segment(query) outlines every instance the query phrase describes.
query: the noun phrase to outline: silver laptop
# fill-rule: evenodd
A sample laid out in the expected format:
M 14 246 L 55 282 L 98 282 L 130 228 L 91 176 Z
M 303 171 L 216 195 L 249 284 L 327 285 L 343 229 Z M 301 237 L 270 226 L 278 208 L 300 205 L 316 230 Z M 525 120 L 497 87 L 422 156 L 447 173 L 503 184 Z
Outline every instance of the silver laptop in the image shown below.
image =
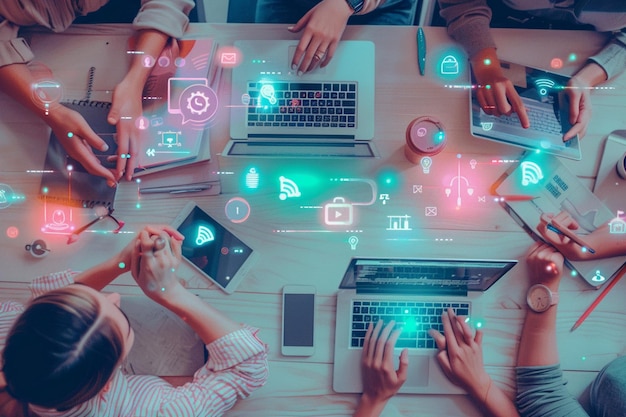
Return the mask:
M 301 75 L 291 69 L 291 63 L 298 41 L 270 40 L 247 40 L 235 42 L 235 47 L 241 55 L 243 62 L 233 69 L 232 76 L 230 133 L 231 139 L 222 154 L 230 156 L 322 157 L 376 157 L 376 151 L 373 145 L 375 106 L 375 45 L 368 41 L 341 41 L 329 65 Z
M 579 140 L 577 136 L 563 143 L 563 134 L 571 128 L 569 121 L 569 103 L 564 88 L 568 81 L 568 77 L 518 64 L 502 61 L 501 65 L 504 73 L 514 85 L 523 102 L 530 120 L 530 127 L 526 129 L 522 128 L 517 114 L 503 115 L 499 117 L 486 114 L 481 108 L 477 99 L 477 88 L 470 89 L 471 93 L 470 107 L 471 111 L 471 133 L 475 136 L 501 142 L 528 149 L 540 150 L 543 152 L 570 159 L 578 160 L 582 158 Z M 472 86 L 476 86 L 476 81 L 472 76 Z
M 337 299 L 333 388 L 336 392 L 355 393 L 362 391 L 360 360 L 365 332 L 370 322 L 394 320 L 402 325 L 404 330 L 396 344 L 396 365 L 401 348 L 409 348 L 409 364 L 408 379 L 399 391 L 403 393 L 418 393 L 441 394 L 464 393 L 461 389 L 449 382 L 436 361 L 435 356 L 437 350 L 434 341 L 427 333 L 431 327 L 442 331 L 441 314 L 448 308 L 454 309 L 458 315 L 467 315 L 475 326 L 480 319 L 482 311 L 477 297 L 517 264 L 517 260 L 407 259 L 352 258 L 341 283 Z

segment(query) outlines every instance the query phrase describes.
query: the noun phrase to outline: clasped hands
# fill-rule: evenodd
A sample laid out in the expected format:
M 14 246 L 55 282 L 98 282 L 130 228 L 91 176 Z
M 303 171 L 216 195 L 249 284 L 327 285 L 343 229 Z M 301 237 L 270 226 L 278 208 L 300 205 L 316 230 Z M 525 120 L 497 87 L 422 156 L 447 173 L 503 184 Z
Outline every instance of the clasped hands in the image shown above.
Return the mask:
M 118 256 L 120 266 L 124 265 L 125 271 L 130 271 L 137 284 L 148 297 L 158 302 L 170 296 L 182 287 L 175 273 L 181 259 L 181 247 L 184 236 L 170 226 L 148 226 L 139 232 L 137 237 L 126 246 Z

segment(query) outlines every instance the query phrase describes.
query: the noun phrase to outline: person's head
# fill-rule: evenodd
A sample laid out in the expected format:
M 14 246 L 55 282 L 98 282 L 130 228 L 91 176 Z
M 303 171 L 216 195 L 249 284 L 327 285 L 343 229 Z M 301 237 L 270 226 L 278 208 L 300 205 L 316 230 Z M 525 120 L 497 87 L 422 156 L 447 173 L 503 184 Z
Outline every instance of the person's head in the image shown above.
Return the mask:
M 592 415 L 596 417 L 622 417 L 626 415 L 626 356 L 622 356 L 615 359 L 608 364 L 599 372 L 590 389 L 590 403 Z
M 134 337 L 129 321 L 119 308 L 119 294 L 103 294 L 85 285 L 71 285 L 64 288 L 51 291 L 33 300 L 15 322 L 7 338 L 2 360 L 4 376 L 7 384 L 7 390 L 16 400 L 46 408 L 65 410 L 89 400 L 103 390 L 117 367 L 130 350 Z

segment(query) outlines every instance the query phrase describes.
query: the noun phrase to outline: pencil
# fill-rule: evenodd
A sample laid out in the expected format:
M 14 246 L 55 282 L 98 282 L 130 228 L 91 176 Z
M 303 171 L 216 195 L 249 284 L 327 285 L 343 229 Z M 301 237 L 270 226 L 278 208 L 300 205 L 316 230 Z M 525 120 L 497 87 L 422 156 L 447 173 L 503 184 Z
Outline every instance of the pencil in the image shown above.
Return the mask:
M 621 267 L 621 268 L 617 274 L 613 279 L 602 291 L 598 296 L 592 303 L 584 312 L 580 317 L 575 323 L 570 330 L 571 333 L 578 328 L 603 299 L 626 273 L 626 264 Z
M 551 223 L 547 224 L 547 228 L 555 233 L 560 234 L 566 236 L 585 250 L 591 253 L 591 254 L 595 254 L 595 250 L 587 245 L 583 240 L 574 233 L 557 223 L 553 221 Z

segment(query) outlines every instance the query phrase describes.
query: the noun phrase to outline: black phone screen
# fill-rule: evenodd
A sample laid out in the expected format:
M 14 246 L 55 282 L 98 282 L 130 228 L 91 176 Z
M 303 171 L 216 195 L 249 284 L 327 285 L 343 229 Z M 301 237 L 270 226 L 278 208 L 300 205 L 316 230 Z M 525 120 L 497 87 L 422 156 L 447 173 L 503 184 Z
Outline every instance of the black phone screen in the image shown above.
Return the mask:
M 200 208 L 196 206 L 179 226 L 177 230 L 185 236 L 182 246 L 182 255 L 215 281 L 219 285 L 226 289 L 235 275 L 252 253 L 252 249 L 245 244 Z
M 305 346 L 309 347 L 314 345 L 314 310 L 315 294 L 299 294 L 287 293 L 283 295 L 283 318 L 284 322 L 283 329 L 283 344 L 286 346 Z

